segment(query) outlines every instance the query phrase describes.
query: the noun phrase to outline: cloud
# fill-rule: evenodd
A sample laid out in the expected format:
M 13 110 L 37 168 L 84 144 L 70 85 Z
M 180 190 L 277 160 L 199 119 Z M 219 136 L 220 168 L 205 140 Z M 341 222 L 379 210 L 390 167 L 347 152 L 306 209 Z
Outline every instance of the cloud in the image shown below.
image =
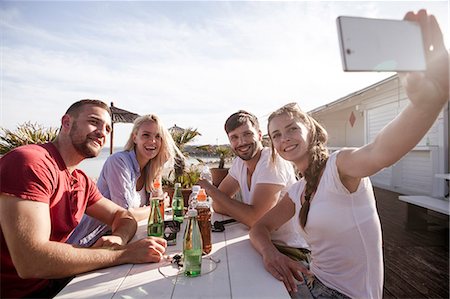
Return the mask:
M 203 135 L 197 143 L 227 143 L 222 124 L 228 116 L 239 109 L 247 109 L 262 118 L 286 102 L 298 101 L 305 110 L 310 110 L 374 83 L 391 75 L 380 73 L 365 73 L 351 74 L 342 72 L 336 32 L 335 17 L 342 14 L 375 17 L 401 18 L 409 7 L 419 7 L 424 3 L 376 2 L 306 2 L 61 2 L 10 2 L 0 10 L 1 28 L 3 32 L 1 122 L 4 127 L 12 127 L 19 123 L 30 120 L 49 125 L 59 125 L 60 116 L 73 101 L 83 98 L 96 98 L 114 102 L 116 106 L 141 114 L 157 113 L 168 126 L 197 127 Z M 126 140 L 127 132 L 114 135 L 117 140 Z M 445 8 L 443 3 L 426 4 L 428 7 Z

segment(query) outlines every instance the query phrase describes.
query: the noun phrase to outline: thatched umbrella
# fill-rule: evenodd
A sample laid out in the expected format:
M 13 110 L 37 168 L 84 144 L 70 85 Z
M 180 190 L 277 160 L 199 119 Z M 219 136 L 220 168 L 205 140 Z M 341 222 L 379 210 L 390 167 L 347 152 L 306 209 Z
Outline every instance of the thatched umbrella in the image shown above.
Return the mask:
M 171 133 L 175 133 L 180 134 L 184 132 L 185 130 L 184 128 L 178 127 L 175 123 L 174 126 L 171 127 L 167 130 Z
M 111 107 L 110 107 L 112 114 L 112 125 L 110 139 L 110 154 L 114 153 L 113 152 L 113 141 L 114 127 L 114 123 L 133 123 L 136 118 L 140 116 L 139 115 L 135 113 L 130 112 L 123 109 L 118 108 L 114 106 L 113 102 L 111 102 Z

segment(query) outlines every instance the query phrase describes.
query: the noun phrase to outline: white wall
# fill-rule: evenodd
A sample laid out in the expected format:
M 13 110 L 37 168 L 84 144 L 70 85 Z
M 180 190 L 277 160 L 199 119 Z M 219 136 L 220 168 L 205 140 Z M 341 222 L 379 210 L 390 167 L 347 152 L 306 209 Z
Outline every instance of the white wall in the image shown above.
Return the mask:
M 394 165 L 383 170 L 371 177 L 373 184 L 377 186 L 401 193 L 408 194 L 419 194 L 437 197 L 444 197 L 448 192 L 446 181 L 435 177 L 435 173 L 441 173 L 448 172 L 445 162 L 445 156 L 448 152 L 448 146 L 444 141 L 444 113 L 442 112 L 431 128 L 415 148 Z M 367 125 L 367 142 L 371 142 L 378 132 L 401 112 L 408 103 L 407 99 L 399 99 L 389 102 L 385 102 L 379 106 L 372 102 L 366 113 L 367 117 L 366 121 Z
M 406 106 L 409 102 L 404 91 L 396 77 L 392 77 L 351 95 L 344 99 L 338 100 L 327 105 L 322 109 L 315 110 L 312 116 L 324 126 L 329 134 L 329 147 L 334 148 L 360 146 L 373 140 L 382 128 L 397 116 Z M 436 173 L 449 173 L 450 156 L 448 143 L 449 135 L 448 122 L 449 114 L 447 105 L 432 127 L 414 149 L 394 165 L 383 170 L 371 177 L 373 185 L 405 194 L 421 194 L 436 197 L 444 197 L 448 192 L 448 185 L 445 180 L 435 177 Z M 349 118 L 353 111 L 356 118 L 353 128 L 350 124 Z

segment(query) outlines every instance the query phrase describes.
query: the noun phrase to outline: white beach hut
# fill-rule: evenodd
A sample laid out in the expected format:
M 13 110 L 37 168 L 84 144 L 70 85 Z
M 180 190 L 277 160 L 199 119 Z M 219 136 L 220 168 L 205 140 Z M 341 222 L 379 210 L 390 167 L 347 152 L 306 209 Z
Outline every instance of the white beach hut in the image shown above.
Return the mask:
M 328 104 L 308 112 L 326 128 L 330 136 L 329 146 L 334 150 L 344 147 L 360 146 L 373 140 L 376 134 L 388 123 L 407 105 L 408 101 L 406 94 L 399 81 L 398 75 L 394 75 L 361 90 L 355 92 Z M 396 164 L 383 170 L 370 178 L 374 186 L 409 195 L 422 195 L 439 198 L 444 198 L 448 193 L 448 183 L 443 179 L 435 176 L 440 173 L 449 173 L 449 107 L 448 103 L 432 127 L 418 145 Z

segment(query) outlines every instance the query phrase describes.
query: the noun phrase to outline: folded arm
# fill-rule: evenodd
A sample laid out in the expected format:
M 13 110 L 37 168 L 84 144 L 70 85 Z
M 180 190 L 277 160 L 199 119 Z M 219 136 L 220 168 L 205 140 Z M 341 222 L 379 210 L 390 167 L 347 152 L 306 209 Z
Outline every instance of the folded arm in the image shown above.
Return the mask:
M 244 224 L 250 227 L 277 203 L 283 186 L 274 184 L 257 184 L 252 191 L 252 204 L 247 204 L 236 200 L 230 197 L 235 194 L 239 188 L 237 181 L 230 176 L 227 176 L 222 182 L 218 189 L 213 186 L 206 186 L 208 182 L 202 182 L 201 185 L 206 187 L 206 191 L 213 199 L 213 207 L 215 212 L 227 215 Z
M 131 212 L 124 209 L 106 198 L 101 198 L 98 202 L 87 208 L 86 213 L 90 216 L 98 219 L 112 228 L 112 234 L 109 236 L 103 236 L 96 242 L 95 247 L 104 246 L 110 246 L 114 244 L 121 245 L 127 244 L 135 234 L 137 227 L 136 221 Z
M 166 244 L 164 240 L 159 238 L 153 238 L 145 239 L 119 247 L 114 250 L 110 248 L 77 248 L 69 244 L 50 241 L 51 225 L 48 204 L 18 198 L 0 194 L 0 220 L 1 228 L 15 267 L 20 277 L 25 278 L 39 278 L 46 279 L 67 277 L 96 269 L 127 263 L 158 262 L 164 253 Z M 110 223 L 121 237 L 128 240 L 130 234 L 134 234 L 133 230 L 120 231 L 121 221 L 134 222 L 132 218 L 117 217 L 120 213 L 108 218 Z

